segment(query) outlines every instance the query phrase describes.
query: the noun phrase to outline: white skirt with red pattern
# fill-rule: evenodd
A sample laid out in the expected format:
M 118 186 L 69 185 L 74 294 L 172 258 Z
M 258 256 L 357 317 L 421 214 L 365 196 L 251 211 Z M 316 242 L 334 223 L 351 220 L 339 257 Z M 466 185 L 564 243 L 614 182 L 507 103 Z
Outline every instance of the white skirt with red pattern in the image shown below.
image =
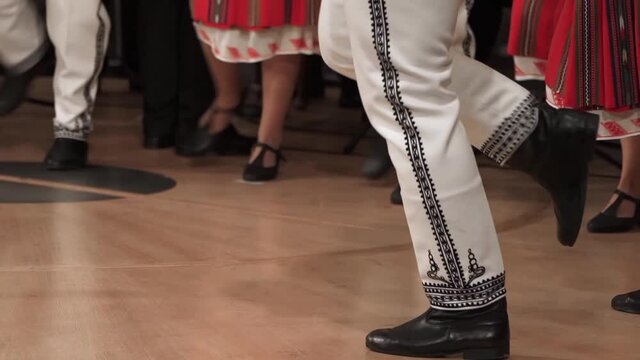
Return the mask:
M 263 61 L 278 55 L 291 55 L 302 54 L 307 55 L 320 54 L 317 30 L 317 26 L 285 26 L 254 30 L 245 30 L 236 28 L 226 29 L 208 26 L 200 23 L 194 23 L 199 39 L 209 46 L 215 57 L 221 61 L 233 63 L 254 63 Z

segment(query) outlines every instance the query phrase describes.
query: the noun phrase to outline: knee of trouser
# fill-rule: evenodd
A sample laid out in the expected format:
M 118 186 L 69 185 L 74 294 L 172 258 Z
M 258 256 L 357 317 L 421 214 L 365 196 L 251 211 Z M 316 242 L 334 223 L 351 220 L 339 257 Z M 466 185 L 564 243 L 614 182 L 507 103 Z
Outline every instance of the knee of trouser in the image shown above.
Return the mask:
M 319 35 L 320 50 L 322 57 L 327 65 L 336 72 L 348 78 L 355 80 L 355 71 L 352 58 L 347 54 L 348 50 L 344 47 L 339 47 L 329 34 L 327 32 L 323 32 L 321 26 Z
M 334 52 L 326 48 L 321 46 L 321 54 L 324 60 L 329 67 L 333 70 L 342 75 L 346 77 L 354 80 L 356 79 L 355 70 L 353 64 L 350 60 L 340 56 Z

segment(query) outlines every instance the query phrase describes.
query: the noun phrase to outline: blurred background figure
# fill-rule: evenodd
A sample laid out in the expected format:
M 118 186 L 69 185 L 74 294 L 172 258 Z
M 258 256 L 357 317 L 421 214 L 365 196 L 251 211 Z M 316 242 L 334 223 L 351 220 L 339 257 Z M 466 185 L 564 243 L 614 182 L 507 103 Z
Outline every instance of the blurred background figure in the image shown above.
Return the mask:
M 182 142 L 184 135 L 196 129 L 199 117 L 208 109 L 213 95 L 212 86 L 203 54 L 192 23 L 189 0 L 138 0 L 138 39 L 140 59 L 140 73 L 143 89 L 144 113 L 143 117 L 144 147 L 148 149 L 159 149 L 171 147 L 177 144 L 176 151 L 180 155 L 183 151 Z
M 0 0 L 0 62 L 5 70 L 5 78 L 0 89 L 0 115 L 7 115 L 17 108 L 23 100 L 31 82 L 50 45 L 47 39 L 47 33 L 55 49 L 56 65 L 53 81 L 55 104 L 54 132 L 55 140 L 45 159 L 46 167 L 51 170 L 64 170 L 85 167 L 87 160 L 88 148 L 87 141 L 92 128 L 92 116 L 98 85 L 98 78 L 101 71 L 107 47 L 110 24 L 109 16 L 100 0 L 71 1 L 67 0 L 46 0 L 46 26 L 40 17 L 35 2 L 27 0 Z
M 197 31 L 200 38 L 215 86 L 216 96 L 214 102 L 201 118 L 198 129 L 188 142 L 187 151 L 191 154 L 199 154 L 209 151 L 220 153 L 252 153 L 243 174 L 244 181 L 268 181 L 277 177 L 280 163 L 283 158 L 280 148 L 282 142 L 284 122 L 294 94 L 300 69 L 301 54 L 318 54 L 318 47 L 316 21 L 319 9 L 319 0 L 309 0 L 293 2 L 283 1 L 215 0 L 195 0 L 193 13 Z M 238 133 L 232 123 L 233 116 L 241 102 L 242 93 L 238 63 L 261 63 L 262 85 L 262 109 L 257 141 Z

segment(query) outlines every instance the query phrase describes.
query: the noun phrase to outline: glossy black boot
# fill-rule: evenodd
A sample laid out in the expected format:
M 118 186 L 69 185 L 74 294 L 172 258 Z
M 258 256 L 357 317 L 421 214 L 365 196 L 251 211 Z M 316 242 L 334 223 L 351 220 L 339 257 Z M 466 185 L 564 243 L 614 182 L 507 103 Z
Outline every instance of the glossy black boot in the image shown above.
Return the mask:
M 640 199 L 635 198 L 619 190 L 614 190 L 617 197 L 616 201 L 604 211 L 599 214 L 588 223 L 588 231 L 592 233 L 617 233 L 630 231 L 635 227 L 640 225 Z M 635 206 L 635 212 L 633 217 L 627 218 L 617 217 L 618 210 L 624 201 L 632 202 Z
M 538 126 L 534 131 L 524 142 L 507 163 L 512 168 L 524 171 L 549 192 L 553 202 L 557 223 L 557 237 L 561 244 L 567 246 L 573 246 L 577 239 L 582 223 L 586 198 L 588 170 L 588 163 L 592 156 L 594 151 L 598 126 L 598 116 L 564 109 L 555 109 L 543 103 L 540 107 Z
M 61 138 L 57 138 L 46 156 L 44 161 L 45 165 L 48 170 L 72 170 L 85 167 L 87 163 L 88 150 L 88 146 L 87 142 L 73 139 Z
M 627 294 L 619 295 L 613 298 L 612 303 L 612 308 L 618 311 L 635 314 L 640 314 L 640 290 L 635 291 Z
M 473 360 L 484 360 L 505 359 L 509 357 L 510 349 L 510 334 L 506 300 L 502 299 L 482 309 L 463 311 L 445 311 L 432 308 L 422 315 L 413 320 L 392 329 L 382 329 L 371 332 L 366 339 L 366 345 L 371 351 L 394 355 L 429 358 L 462 355 L 464 359 Z

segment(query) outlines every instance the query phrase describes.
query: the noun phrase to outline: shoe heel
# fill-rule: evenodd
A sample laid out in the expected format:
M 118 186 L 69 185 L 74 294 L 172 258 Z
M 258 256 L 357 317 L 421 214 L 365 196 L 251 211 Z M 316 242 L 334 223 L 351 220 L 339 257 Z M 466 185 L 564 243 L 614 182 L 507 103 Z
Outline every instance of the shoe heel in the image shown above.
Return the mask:
M 463 352 L 463 359 L 468 360 L 497 360 L 508 359 L 510 354 L 509 345 L 485 349 L 473 349 L 467 350 Z

